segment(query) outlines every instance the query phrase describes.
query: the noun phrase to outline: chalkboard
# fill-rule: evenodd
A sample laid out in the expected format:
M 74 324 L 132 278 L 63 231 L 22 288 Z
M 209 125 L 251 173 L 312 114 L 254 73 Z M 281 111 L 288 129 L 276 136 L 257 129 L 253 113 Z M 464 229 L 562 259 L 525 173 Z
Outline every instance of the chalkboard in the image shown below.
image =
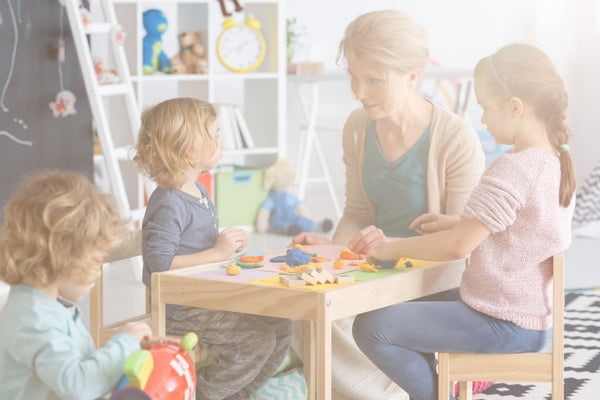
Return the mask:
M 92 117 L 66 14 L 58 0 L 8 0 L 0 2 L 0 203 L 3 207 L 24 176 L 40 169 L 55 169 L 79 172 L 93 179 L 93 149 Z M 60 85 L 58 61 L 58 46 L 61 29 L 61 13 L 63 13 L 63 23 L 65 58 L 62 68 L 64 89 L 71 91 L 76 97 L 76 114 L 55 118 L 49 106 L 61 89 Z

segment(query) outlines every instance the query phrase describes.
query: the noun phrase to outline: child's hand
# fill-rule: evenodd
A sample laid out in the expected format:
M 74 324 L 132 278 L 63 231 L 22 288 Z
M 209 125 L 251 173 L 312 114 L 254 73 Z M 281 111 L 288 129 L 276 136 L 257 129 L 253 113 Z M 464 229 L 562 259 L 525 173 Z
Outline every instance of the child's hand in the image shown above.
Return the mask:
M 378 228 L 373 225 L 370 225 L 358 231 L 348 245 L 348 248 L 354 252 L 357 253 L 363 254 L 383 243 L 387 243 L 387 238 L 381 229 Z
M 300 234 L 296 236 L 292 239 L 292 244 L 311 245 L 326 245 L 333 243 L 329 239 L 324 236 L 317 233 L 311 232 L 306 232 Z
M 140 344 L 142 348 L 147 347 L 152 345 L 163 344 L 170 344 L 174 345 L 179 346 L 181 341 L 173 338 L 163 337 L 152 337 L 147 340 L 142 340 L 141 344 Z
M 234 227 L 228 227 L 221 232 L 214 247 L 215 250 L 219 251 L 223 259 L 230 257 L 234 252 L 239 251 L 245 247 L 247 243 L 247 233 L 242 229 Z
M 141 322 L 128 322 L 121 326 L 119 332 L 131 334 L 135 337 L 137 341 L 141 343 L 150 340 L 152 337 L 152 333 L 151 329 L 147 323 Z
M 418 217 L 409 225 L 409 229 L 413 229 L 420 234 L 424 235 L 428 234 L 453 228 L 460 220 L 460 217 L 456 216 L 451 216 L 434 213 L 427 213 Z

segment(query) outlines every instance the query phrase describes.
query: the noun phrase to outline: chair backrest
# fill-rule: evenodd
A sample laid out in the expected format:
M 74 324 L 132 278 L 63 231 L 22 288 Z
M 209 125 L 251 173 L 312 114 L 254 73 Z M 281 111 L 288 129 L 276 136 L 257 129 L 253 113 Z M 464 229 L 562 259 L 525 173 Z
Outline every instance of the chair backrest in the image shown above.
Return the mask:
M 136 258 L 141 255 L 142 243 L 142 230 L 133 230 L 128 236 L 126 240 L 105 259 L 105 263 L 101 269 L 102 273 L 98 278 L 95 285 L 90 292 L 90 333 L 95 343 L 98 348 L 102 347 L 117 331 L 120 326 L 127 322 L 137 321 L 151 318 L 150 317 L 147 298 L 145 302 L 145 313 L 120 321 L 106 325 L 104 323 L 104 315 L 103 302 L 104 298 L 103 271 L 107 264 L 113 263 L 124 260 Z M 139 268 L 142 268 L 140 262 Z

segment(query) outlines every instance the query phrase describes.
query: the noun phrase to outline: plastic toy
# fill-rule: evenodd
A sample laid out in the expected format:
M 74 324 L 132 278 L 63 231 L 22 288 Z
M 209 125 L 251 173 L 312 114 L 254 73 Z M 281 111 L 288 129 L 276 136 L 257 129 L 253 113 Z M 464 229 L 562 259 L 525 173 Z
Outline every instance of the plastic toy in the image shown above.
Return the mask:
M 147 75 L 160 71 L 166 73 L 170 72 L 170 58 L 163 52 L 162 36 L 167 27 L 167 20 L 163 12 L 157 9 L 149 9 L 143 13 L 143 25 L 147 33 L 143 39 L 143 73 Z
M 200 42 L 200 33 L 195 31 L 183 31 L 178 36 L 178 40 L 180 48 L 179 53 L 174 56 L 171 60 L 171 74 L 204 74 L 208 73 L 208 63 L 205 48 Z
M 128 359 L 123 368 L 125 376 L 120 385 L 121 389 L 111 395 L 110 400 L 134 400 L 138 399 L 151 400 L 168 400 L 195 399 L 196 374 L 194 364 L 187 351 L 191 350 L 198 343 L 198 337 L 194 332 L 186 334 L 182 339 L 180 347 L 170 344 L 162 344 L 152 345 L 144 349 L 135 351 Z
M 287 191 L 294 181 L 295 177 L 295 169 L 289 162 L 283 159 L 279 159 L 275 164 L 266 169 L 263 184 L 264 188 L 270 191 L 259 211 L 256 220 L 256 230 L 260 233 L 264 233 L 269 229 L 277 233 L 294 236 L 302 232 L 329 232 L 333 226 L 332 220 L 325 218 L 319 223 L 310 219 L 308 210 L 298 197 L 292 194 Z

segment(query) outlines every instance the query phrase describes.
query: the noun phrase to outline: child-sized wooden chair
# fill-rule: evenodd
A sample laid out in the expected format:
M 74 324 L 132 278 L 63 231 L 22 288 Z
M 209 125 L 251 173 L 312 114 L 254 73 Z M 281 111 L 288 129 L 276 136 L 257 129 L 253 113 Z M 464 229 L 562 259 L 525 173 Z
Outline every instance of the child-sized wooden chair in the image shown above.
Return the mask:
M 90 332 L 97 348 L 103 347 L 110 338 L 115 334 L 122 325 L 128 322 L 144 321 L 151 325 L 151 316 L 148 299 L 149 293 L 147 287 L 145 291 L 145 312 L 135 316 L 106 325 L 104 324 L 103 303 L 103 273 L 100 274 L 95 285 L 90 292 Z M 127 239 L 120 247 L 115 250 L 104 260 L 106 264 L 134 258 L 140 256 L 142 251 L 142 231 L 138 229 L 131 232 Z M 196 365 L 204 365 L 212 362 L 206 349 L 201 344 L 197 344 L 189 353 Z M 180 341 L 180 337 L 169 336 Z M 211 352 L 210 356 L 215 356 Z
M 563 374 L 564 362 L 564 257 L 561 253 L 553 257 L 553 320 L 552 353 L 481 354 L 445 353 L 438 353 L 438 400 L 448 400 L 451 390 L 450 382 L 459 381 L 459 400 L 472 400 L 471 390 L 473 381 L 538 382 L 552 382 L 552 400 L 563 400 L 564 396 Z
M 146 320 L 150 324 L 150 314 L 147 300 L 144 313 L 133 317 L 106 325 L 104 323 L 103 300 L 104 296 L 103 287 L 103 272 L 105 265 L 102 266 L 102 271 L 90 293 L 90 332 L 97 348 L 103 347 L 108 340 L 117 332 L 120 326 L 128 322 Z M 106 264 L 124 260 L 132 259 L 141 255 L 142 247 L 142 231 L 138 229 L 130 232 L 125 242 L 118 248 L 113 251 L 104 261 Z M 148 293 L 146 289 L 146 298 Z

